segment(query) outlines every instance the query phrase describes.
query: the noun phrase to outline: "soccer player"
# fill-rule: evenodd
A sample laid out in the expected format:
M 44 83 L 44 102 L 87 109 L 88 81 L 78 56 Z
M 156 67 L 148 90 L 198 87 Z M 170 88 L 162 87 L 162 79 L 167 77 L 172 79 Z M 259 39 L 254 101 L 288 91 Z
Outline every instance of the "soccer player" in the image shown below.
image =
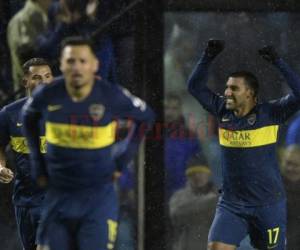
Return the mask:
M 18 100 L 4 107 L 0 112 L 0 182 L 5 183 L 11 182 L 14 176 L 13 172 L 8 168 L 6 166 L 6 160 L 5 149 L 8 144 L 10 144 L 14 156 L 16 171 L 14 184 L 13 199 L 18 230 L 19 234 L 24 250 L 36 250 L 36 232 L 41 211 L 41 207 L 44 196 L 44 191 L 37 188 L 32 183 L 30 176 L 29 157 L 29 150 L 24 136 L 22 132 L 21 109 L 35 87 L 42 83 L 50 83 L 53 79 L 52 72 L 48 62 L 41 58 L 32 58 L 23 65 L 24 76 L 23 74 L 23 83 L 26 89 L 27 97 Z M 45 153 L 45 140 L 42 129 L 41 131 L 40 138 L 42 143 L 41 152 Z
M 259 54 L 266 60 L 278 68 L 285 78 L 293 93 L 276 100 L 263 103 L 258 102 L 257 97 L 259 84 L 255 76 L 249 72 L 235 72 L 230 75 L 226 84 L 224 97 L 215 94 L 207 87 L 208 69 L 213 60 L 224 48 L 224 41 L 216 40 L 210 40 L 201 58 L 189 79 L 188 84 L 189 91 L 199 102 L 203 107 L 217 117 L 219 125 L 219 141 L 222 152 L 222 163 L 223 181 L 222 192 L 208 238 L 209 250 L 234 250 L 246 235 L 250 235 L 252 245 L 256 248 L 262 250 L 270 249 L 281 250 L 285 249 L 286 219 L 286 197 L 276 157 L 276 143 L 278 139 L 278 133 L 279 125 L 284 122 L 300 108 L 300 78 L 278 55 L 273 47 L 269 46 L 259 49 Z
M 47 192 L 45 201 L 46 205 L 39 230 L 38 237 L 44 248 L 54 250 L 61 249 L 96 250 L 113 249 L 117 228 L 118 205 L 112 180 L 112 176 L 119 163 L 126 164 L 136 150 L 138 142 L 145 131 L 145 125 L 153 123 L 154 115 L 151 109 L 140 99 L 119 86 L 95 77 L 99 64 L 94 52 L 92 44 L 87 40 L 80 37 L 69 37 L 62 44 L 61 49 L 60 68 L 64 78 L 55 81 L 50 85 L 39 88 L 25 106 L 23 116 L 24 127 L 31 151 L 32 173 L 35 182 L 41 186 L 47 185 Z M 113 155 L 116 127 L 116 119 L 131 118 L 137 125 L 133 136 L 126 151 L 116 159 Z M 47 142 L 47 152 L 43 158 L 39 150 L 38 125 L 41 120 L 45 121 L 45 134 Z

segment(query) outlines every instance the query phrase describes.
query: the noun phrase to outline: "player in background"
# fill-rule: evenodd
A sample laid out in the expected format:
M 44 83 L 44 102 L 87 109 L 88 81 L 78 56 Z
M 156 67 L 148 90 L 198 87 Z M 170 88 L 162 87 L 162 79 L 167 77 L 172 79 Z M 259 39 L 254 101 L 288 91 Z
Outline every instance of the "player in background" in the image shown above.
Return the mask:
M 6 156 L 5 149 L 9 144 L 13 153 L 15 169 L 15 175 L 13 195 L 13 200 L 19 236 L 24 250 L 36 250 L 36 233 L 41 211 L 41 206 L 44 195 L 44 191 L 34 186 L 31 180 L 29 162 L 29 149 L 22 131 L 21 110 L 23 106 L 33 91 L 39 84 L 44 83 L 49 84 L 53 79 L 52 72 L 48 62 L 41 58 L 32 58 L 23 64 L 23 71 L 24 73 L 22 81 L 25 88 L 27 96 L 8 105 L 2 108 L 0 112 L 0 182 L 4 183 L 8 183 L 12 181 L 14 177 L 14 173 L 6 166 Z M 41 142 L 41 152 L 45 154 L 45 139 L 43 134 L 43 130 L 41 130 L 40 138 Z
M 207 86 L 208 70 L 213 60 L 224 48 L 224 41 L 218 40 L 210 40 L 202 56 L 189 79 L 188 84 L 189 91 L 207 111 L 216 116 L 219 126 L 219 141 L 222 152 L 222 164 L 223 180 L 221 197 L 217 206 L 214 220 L 211 227 L 208 239 L 208 250 L 235 250 L 246 234 L 250 235 L 252 245 L 257 249 L 262 250 L 272 249 L 277 250 L 284 250 L 286 237 L 286 197 L 279 169 L 276 153 L 276 143 L 278 139 L 278 130 L 280 125 L 300 109 L 300 78 L 278 55 L 273 47 L 269 46 L 260 49 L 259 53 L 262 58 L 271 63 L 282 73 L 292 91 L 291 93 L 279 99 L 268 102 L 260 103 L 257 98 L 259 86 L 257 79 L 252 73 L 243 71 L 233 73 L 229 75 L 225 88 L 224 96 L 220 96 L 212 92 Z

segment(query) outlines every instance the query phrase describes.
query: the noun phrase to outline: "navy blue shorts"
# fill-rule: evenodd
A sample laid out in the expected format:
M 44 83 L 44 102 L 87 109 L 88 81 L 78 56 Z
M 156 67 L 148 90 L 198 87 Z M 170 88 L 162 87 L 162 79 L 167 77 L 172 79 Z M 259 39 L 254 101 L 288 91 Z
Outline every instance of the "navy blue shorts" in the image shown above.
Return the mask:
M 239 246 L 240 242 L 249 234 L 253 247 L 262 250 L 272 249 L 273 250 L 284 250 L 286 243 L 286 200 L 270 205 L 255 207 L 248 207 L 233 205 L 222 201 L 217 205 L 215 217 L 209 232 L 208 242 L 221 242 L 232 245 Z
M 51 249 L 60 249 L 69 250 L 73 249 L 84 250 L 102 250 L 113 249 L 117 234 L 118 203 L 116 193 L 112 184 L 108 184 L 99 190 L 86 190 L 74 191 L 70 193 L 59 191 L 49 190 L 46 196 L 44 203 L 46 207 L 43 213 L 41 222 L 38 233 L 38 242 L 43 246 L 47 246 Z
M 18 229 L 18 233 L 24 250 L 36 250 L 36 235 L 38 226 L 40 221 L 41 211 L 41 207 L 29 207 L 15 206 L 15 215 Z

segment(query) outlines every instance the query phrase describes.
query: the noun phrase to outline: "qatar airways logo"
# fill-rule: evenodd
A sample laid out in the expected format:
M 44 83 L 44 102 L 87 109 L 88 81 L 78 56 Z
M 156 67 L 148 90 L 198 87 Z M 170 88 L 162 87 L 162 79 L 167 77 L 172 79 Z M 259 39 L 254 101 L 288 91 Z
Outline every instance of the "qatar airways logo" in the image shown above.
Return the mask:
M 232 131 L 226 130 L 222 132 L 222 136 L 230 145 L 235 146 L 249 146 L 252 144 L 251 141 L 251 135 L 249 132 L 245 131 Z

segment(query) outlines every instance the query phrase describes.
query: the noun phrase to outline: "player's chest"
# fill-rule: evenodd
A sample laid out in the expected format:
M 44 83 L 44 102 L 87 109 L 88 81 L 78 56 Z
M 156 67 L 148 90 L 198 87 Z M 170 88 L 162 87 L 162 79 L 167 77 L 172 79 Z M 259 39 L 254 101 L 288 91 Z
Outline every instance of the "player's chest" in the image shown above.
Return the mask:
M 74 125 L 78 125 L 97 126 L 106 124 L 113 120 L 113 116 L 109 108 L 104 102 L 91 100 L 91 101 L 82 102 L 78 103 L 70 102 L 51 102 L 47 105 L 45 114 L 45 118 L 46 122 L 59 123 Z
M 219 141 L 222 146 L 229 147 L 253 147 L 265 145 L 277 142 L 278 132 L 279 126 L 269 121 L 267 117 L 258 113 L 253 113 L 241 118 L 238 118 L 231 114 L 224 114 L 219 121 Z
M 22 136 L 22 129 L 23 125 L 21 115 L 19 112 L 15 112 L 17 113 L 10 114 L 10 121 L 9 128 L 10 136 Z

